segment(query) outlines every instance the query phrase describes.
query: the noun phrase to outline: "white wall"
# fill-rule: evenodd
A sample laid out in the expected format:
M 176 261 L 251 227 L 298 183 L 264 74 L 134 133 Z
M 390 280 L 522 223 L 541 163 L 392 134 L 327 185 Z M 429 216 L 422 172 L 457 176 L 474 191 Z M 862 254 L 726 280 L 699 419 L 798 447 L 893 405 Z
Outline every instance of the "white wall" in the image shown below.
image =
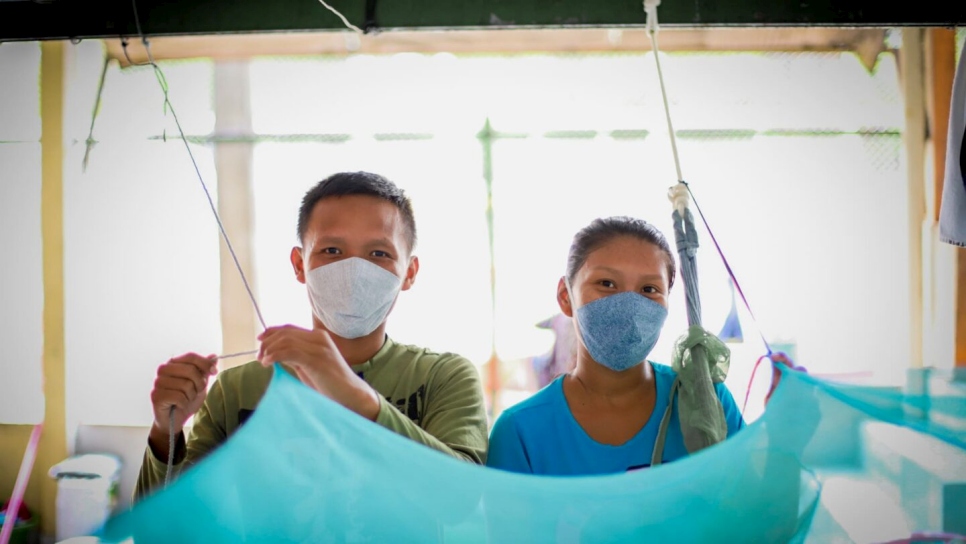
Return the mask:
M 42 319 L 43 301 L 40 203 L 41 192 L 39 91 L 38 87 L 40 51 L 38 43 L 10 43 L 0 47 L 0 120 L 0 143 L 0 263 L 0 346 L 4 350 L 0 362 L 0 423 L 19 424 L 36 424 L 44 418 L 44 400 L 42 392 Z

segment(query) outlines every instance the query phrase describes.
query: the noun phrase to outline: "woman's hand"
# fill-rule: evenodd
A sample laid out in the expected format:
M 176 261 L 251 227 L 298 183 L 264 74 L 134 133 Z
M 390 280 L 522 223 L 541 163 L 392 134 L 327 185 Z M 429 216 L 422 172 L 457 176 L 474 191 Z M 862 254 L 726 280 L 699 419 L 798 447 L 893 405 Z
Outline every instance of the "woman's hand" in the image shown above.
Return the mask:
M 772 377 L 772 382 L 769 390 L 765 397 L 765 404 L 767 405 L 768 401 L 780 382 L 782 372 L 778 365 L 787 366 L 793 370 L 807 373 L 807 371 L 804 367 L 796 366 L 792 360 L 784 352 L 774 352 L 769 357 L 773 364 Z

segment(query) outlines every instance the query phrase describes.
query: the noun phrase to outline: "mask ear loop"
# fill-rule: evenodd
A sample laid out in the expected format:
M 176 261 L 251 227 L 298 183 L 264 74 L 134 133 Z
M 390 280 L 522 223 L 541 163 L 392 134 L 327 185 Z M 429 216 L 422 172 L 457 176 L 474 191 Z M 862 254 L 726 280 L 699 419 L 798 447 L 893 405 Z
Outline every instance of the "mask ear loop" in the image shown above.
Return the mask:
M 576 322 L 578 321 L 577 313 L 577 309 L 575 304 L 575 300 L 571 283 L 568 277 L 566 275 L 562 277 L 565 284 L 568 296 L 569 303 L 571 307 L 571 311 L 573 315 L 572 319 Z M 578 333 L 579 331 L 579 323 L 578 325 Z
M 572 314 L 572 319 L 576 325 L 577 331 L 577 335 L 582 343 L 583 339 L 576 304 L 576 300 L 573 294 L 572 284 L 566 274 L 563 278 L 567 291 Z

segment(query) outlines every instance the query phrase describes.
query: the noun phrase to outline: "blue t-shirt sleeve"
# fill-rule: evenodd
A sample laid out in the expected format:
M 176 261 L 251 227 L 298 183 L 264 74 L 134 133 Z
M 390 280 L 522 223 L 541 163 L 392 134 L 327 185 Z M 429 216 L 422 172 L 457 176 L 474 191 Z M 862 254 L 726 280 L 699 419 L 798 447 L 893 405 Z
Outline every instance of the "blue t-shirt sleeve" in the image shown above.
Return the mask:
M 489 440 L 489 447 L 486 465 L 490 467 L 518 473 L 533 473 L 523 443 L 511 414 L 504 413 L 498 418 L 492 429 Z
M 715 387 L 717 395 L 721 403 L 727 425 L 729 437 L 744 426 L 744 421 L 741 413 L 729 389 L 722 383 L 717 383 Z

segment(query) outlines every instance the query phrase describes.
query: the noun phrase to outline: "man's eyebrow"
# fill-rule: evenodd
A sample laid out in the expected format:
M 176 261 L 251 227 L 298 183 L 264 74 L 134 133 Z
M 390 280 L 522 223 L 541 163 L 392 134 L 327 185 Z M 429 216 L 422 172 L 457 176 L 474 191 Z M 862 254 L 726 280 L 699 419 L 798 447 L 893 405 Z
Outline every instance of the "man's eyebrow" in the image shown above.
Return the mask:
M 395 243 L 391 239 L 387 237 L 371 240 L 367 245 L 383 245 L 395 248 Z
M 316 239 L 316 245 L 323 244 L 331 243 L 338 244 L 345 244 L 346 242 L 344 238 L 338 237 L 326 236 L 322 236 Z

